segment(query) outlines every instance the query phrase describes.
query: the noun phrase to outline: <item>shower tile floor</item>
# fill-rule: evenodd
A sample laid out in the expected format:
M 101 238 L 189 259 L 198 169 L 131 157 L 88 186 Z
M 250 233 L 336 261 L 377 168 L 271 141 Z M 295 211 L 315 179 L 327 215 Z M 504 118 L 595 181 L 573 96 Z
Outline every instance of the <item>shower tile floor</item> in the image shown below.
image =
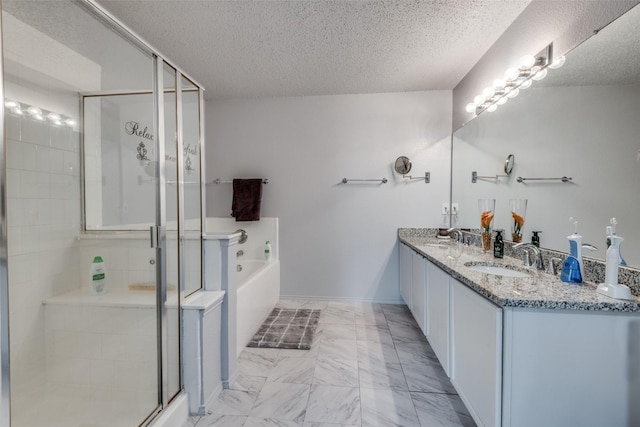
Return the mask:
M 247 348 L 240 354 L 238 379 L 231 389 L 223 391 L 213 406 L 211 415 L 190 418 L 185 427 L 235 426 L 254 427 L 347 427 L 352 426 L 397 427 L 476 426 L 405 305 L 281 300 L 277 306 L 287 308 L 318 308 L 323 309 L 311 350 L 290 350 Z

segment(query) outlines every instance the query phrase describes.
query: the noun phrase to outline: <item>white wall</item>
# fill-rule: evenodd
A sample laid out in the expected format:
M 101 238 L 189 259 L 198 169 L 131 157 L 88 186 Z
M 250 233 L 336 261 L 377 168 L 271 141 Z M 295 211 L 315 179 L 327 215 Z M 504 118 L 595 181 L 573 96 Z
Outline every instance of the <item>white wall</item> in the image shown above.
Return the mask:
M 451 91 L 424 92 L 214 101 L 206 105 L 206 164 L 208 180 L 241 177 L 264 177 L 270 180 L 263 192 L 262 216 L 280 217 L 280 257 L 282 265 L 282 296 L 365 299 L 399 301 L 396 233 L 399 226 L 435 227 L 441 223 L 441 204 L 449 199 L 451 107 Z M 228 216 L 231 209 L 231 184 L 207 186 L 207 216 Z M 431 184 L 425 184 L 423 180 L 408 182 L 398 178 L 392 170 L 392 164 L 400 154 L 412 158 L 414 176 L 431 172 Z M 342 178 L 389 178 L 388 184 L 339 184 Z

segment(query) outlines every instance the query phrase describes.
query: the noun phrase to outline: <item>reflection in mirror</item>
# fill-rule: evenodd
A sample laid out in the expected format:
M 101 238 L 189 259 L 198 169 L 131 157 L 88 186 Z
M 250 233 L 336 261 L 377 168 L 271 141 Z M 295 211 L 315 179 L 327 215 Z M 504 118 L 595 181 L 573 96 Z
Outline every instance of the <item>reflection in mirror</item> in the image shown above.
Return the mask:
M 505 161 L 504 170 L 505 173 L 508 177 L 510 175 L 513 169 L 515 161 L 515 157 L 513 154 L 509 154 L 506 159 Z
M 637 217 L 640 206 L 637 186 L 640 182 L 640 57 L 640 7 L 635 7 L 568 54 L 564 67 L 550 71 L 546 79 L 536 83 L 493 113 L 484 113 L 455 132 L 453 138 L 452 202 L 459 203 L 459 227 L 477 227 L 477 199 L 497 198 L 494 228 L 510 230 L 512 219 L 508 199 L 529 199 L 527 215 L 523 230 L 523 241 L 530 241 L 533 230 L 543 230 L 540 246 L 565 252 L 569 250 L 566 238 L 573 230 L 567 218 L 574 217 L 579 220 L 579 230 L 585 241 L 598 247 L 597 251 L 587 255 L 604 260 L 606 248 L 605 228 L 612 217 L 618 218 L 617 234 L 625 239 L 621 253 L 630 266 L 640 266 L 640 229 Z M 494 170 L 503 166 L 505 152 L 512 152 L 519 159 L 508 179 L 471 183 L 469 176 L 473 170 Z M 517 181 L 516 177 L 573 177 L 572 181 Z

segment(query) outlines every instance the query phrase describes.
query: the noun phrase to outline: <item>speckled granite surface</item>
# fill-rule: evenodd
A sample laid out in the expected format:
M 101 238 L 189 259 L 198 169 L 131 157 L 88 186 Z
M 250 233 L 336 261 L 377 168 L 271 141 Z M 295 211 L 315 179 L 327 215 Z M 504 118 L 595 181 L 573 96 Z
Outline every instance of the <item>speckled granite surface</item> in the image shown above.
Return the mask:
M 556 276 L 523 267 L 521 259 L 508 256 L 513 254 L 510 244 L 505 246 L 505 259 L 495 259 L 492 253 L 483 254 L 479 246 L 464 246 L 461 251 L 455 251 L 449 241 L 436 238 L 433 229 L 409 229 L 398 229 L 399 240 L 426 257 L 430 261 L 467 286 L 496 304 L 503 307 L 535 308 L 544 309 L 563 309 L 630 312 L 640 312 L 640 297 L 634 296 L 633 301 L 617 300 L 598 294 L 594 283 L 586 282 L 580 285 L 564 283 Z M 531 272 L 531 277 L 518 278 L 484 274 L 473 270 L 464 265 L 468 262 L 484 262 L 508 265 L 517 270 Z M 549 258 L 565 256 L 559 252 L 549 251 Z M 585 271 L 591 267 L 585 261 Z

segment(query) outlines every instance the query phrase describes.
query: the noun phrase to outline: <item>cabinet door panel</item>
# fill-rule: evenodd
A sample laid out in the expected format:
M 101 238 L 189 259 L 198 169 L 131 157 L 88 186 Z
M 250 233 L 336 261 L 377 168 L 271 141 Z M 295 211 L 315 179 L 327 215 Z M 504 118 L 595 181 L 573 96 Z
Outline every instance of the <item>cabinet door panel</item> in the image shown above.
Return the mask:
M 485 427 L 501 425 L 502 331 L 502 310 L 456 280 L 451 278 L 452 306 L 452 381 L 460 396 L 478 424 Z
M 427 261 L 427 294 L 426 298 L 427 302 L 427 331 L 426 336 L 435 353 L 448 376 L 450 376 L 450 342 L 449 337 L 450 329 L 449 325 L 450 309 L 449 275 L 439 268 Z
M 406 245 L 401 242 L 399 246 L 400 280 L 400 294 L 407 306 L 411 307 L 411 288 L 413 271 L 412 270 L 412 260 L 414 251 Z
M 426 260 L 422 255 L 414 252 L 413 255 L 413 269 L 412 280 L 411 297 L 412 303 L 410 307 L 415 320 L 424 334 L 426 331 L 426 295 L 425 288 L 426 284 L 425 280 Z

